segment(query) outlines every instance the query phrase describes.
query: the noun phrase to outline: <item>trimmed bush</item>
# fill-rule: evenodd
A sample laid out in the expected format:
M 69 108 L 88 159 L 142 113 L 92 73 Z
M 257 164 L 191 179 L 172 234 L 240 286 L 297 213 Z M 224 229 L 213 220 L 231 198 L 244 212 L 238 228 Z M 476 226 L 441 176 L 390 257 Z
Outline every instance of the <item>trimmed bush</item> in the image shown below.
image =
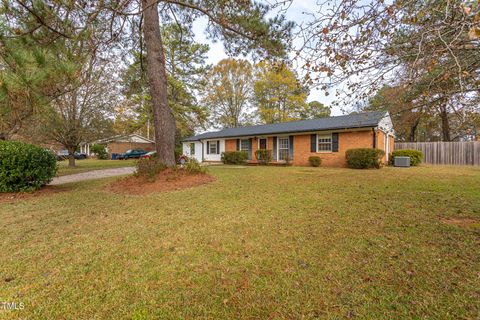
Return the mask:
M 54 153 L 41 147 L 34 145 L 17 141 L 0 141 L 0 192 L 7 192 L 30 191 L 36 190 L 50 182 L 55 175 L 57 170 L 56 161 L 56 157 Z
M 272 150 L 263 149 L 259 149 L 255 151 L 255 156 L 260 165 L 266 165 L 270 162 L 272 161 Z
M 153 158 L 140 158 L 136 163 L 136 170 L 134 174 L 137 177 L 143 178 L 149 181 L 153 182 L 158 174 L 168 168 L 167 166 L 156 158 L 152 157 Z
M 346 151 L 346 158 L 348 167 L 358 169 L 376 168 L 380 168 L 381 163 L 379 162 L 385 153 L 383 150 L 370 148 L 358 148 L 356 149 L 350 149 Z
M 106 160 L 108 159 L 108 154 L 106 150 L 106 146 L 102 144 L 95 144 L 91 146 L 90 151 L 92 152 L 96 155 L 97 159 Z
M 417 150 L 403 149 L 405 150 L 396 150 L 392 152 L 392 157 L 391 155 L 390 163 L 393 164 L 394 158 L 396 156 L 406 156 L 410 157 L 410 165 L 413 166 L 418 166 L 422 161 L 424 156 L 422 152 Z
M 226 152 L 222 152 L 221 159 L 224 164 L 243 164 L 247 161 L 248 157 L 248 152 L 244 151 L 230 151 Z
M 293 159 L 290 154 L 290 152 L 288 152 L 285 157 L 284 162 L 285 160 L 284 165 L 287 166 L 291 166 L 293 163 Z
M 315 167 L 319 167 L 321 164 L 321 158 L 317 156 L 310 156 L 308 159 L 309 162 L 311 166 Z
M 207 168 L 203 166 L 201 166 L 199 162 L 194 158 L 189 158 L 184 167 L 184 170 L 189 174 L 204 174 L 207 172 Z

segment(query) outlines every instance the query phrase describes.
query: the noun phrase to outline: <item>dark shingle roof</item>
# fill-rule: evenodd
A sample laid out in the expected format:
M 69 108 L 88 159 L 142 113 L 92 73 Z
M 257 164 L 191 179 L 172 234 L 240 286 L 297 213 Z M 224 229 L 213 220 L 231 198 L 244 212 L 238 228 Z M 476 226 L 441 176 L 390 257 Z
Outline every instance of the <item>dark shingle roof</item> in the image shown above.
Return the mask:
M 221 138 L 249 136 L 261 135 L 278 134 L 327 130 L 355 128 L 374 127 L 378 125 L 382 118 L 388 114 L 385 112 L 367 112 L 363 113 L 355 114 L 315 119 L 280 123 L 276 124 L 260 125 L 245 127 L 228 128 L 218 131 L 204 133 L 184 139 L 184 141 L 193 141 L 206 139 Z

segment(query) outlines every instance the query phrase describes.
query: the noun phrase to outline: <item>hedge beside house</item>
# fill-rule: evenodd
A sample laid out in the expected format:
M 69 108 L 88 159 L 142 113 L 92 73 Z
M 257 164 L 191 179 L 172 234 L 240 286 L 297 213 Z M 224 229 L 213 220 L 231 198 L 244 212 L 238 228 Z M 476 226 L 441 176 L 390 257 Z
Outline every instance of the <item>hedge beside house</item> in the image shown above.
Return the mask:
M 108 158 L 108 153 L 106 149 L 106 146 L 102 144 L 95 144 L 91 146 L 90 151 L 96 155 L 97 159 L 103 160 L 107 160 Z
M 317 156 L 310 156 L 308 159 L 309 162 L 311 166 L 315 167 L 319 167 L 321 164 L 321 158 Z
M 247 161 L 248 157 L 248 152 L 244 151 L 227 151 L 222 153 L 221 158 L 222 162 L 225 164 L 243 164 Z
M 41 147 L 30 144 L 17 141 L 0 141 L 0 192 L 33 191 L 50 182 L 55 175 L 57 170 L 56 159 L 54 153 Z
M 268 163 L 272 161 L 272 150 L 264 149 L 259 149 L 255 151 L 255 156 L 259 164 L 263 165 L 267 165 Z
M 410 165 L 413 166 L 418 166 L 422 161 L 424 156 L 422 152 L 417 150 L 404 149 L 400 150 L 396 150 L 392 152 L 392 156 L 389 163 L 393 164 L 394 158 L 394 157 L 399 156 L 411 157 L 410 158 Z
M 381 159 L 385 153 L 383 150 L 370 148 L 357 148 L 355 149 L 350 149 L 346 151 L 346 158 L 348 167 L 358 169 L 376 168 L 380 168 L 381 163 Z

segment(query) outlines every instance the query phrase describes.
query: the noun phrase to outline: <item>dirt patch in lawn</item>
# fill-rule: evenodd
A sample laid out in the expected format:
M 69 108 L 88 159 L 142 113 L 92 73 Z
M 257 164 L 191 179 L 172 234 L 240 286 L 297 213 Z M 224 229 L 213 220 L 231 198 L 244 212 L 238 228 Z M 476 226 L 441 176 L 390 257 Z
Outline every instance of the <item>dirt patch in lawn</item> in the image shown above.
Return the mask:
M 6 193 L 0 193 L 0 203 L 12 203 L 18 201 L 31 199 L 41 197 L 48 196 L 59 193 L 69 191 L 71 188 L 63 186 L 45 186 L 40 189 L 32 192 L 28 192 Z
M 474 219 L 466 218 L 443 218 L 445 219 L 441 219 L 441 222 L 445 224 L 453 225 L 465 228 L 476 228 L 480 227 L 480 221 Z
M 140 177 L 131 176 L 117 180 L 109 185 L 109 190 L 116 193 L 138 195 L 151 193 L 185 189 L 205 184 L 214 181 L 215 178 L 207 174 L 187 174 L 181 170 L 173 171 L 175 170 L 166 169 L 157 176 L 156 180 L 152 182 Z

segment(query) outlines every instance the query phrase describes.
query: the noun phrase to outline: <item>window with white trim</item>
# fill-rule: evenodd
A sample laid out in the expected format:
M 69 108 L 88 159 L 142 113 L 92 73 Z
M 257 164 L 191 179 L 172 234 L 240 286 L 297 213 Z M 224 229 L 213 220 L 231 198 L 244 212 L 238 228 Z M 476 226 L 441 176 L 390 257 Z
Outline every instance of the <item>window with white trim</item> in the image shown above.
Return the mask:
M 285 160 L 288 158 L 289 152 L 289 138 L 287 137 L 281 137 L 283 138 L 278 138 L 278 148 L 279 160 Z
M 210 141 L 209 144 L 209 153 L 212 154 L 218 154 L 217 145 L 217 141 Z
M 195 155 L 195 143 L 190 143 L 190 155 Z
M 248 151 L 249 149 L 250 143 L 249 139 L 243 139 L 241 140 L 240 141 L 240 151 Z
M 319 135 L 321 134 L 317 135 L 317 152 L 331 152 L 332 150 L 332 136 L 331 134 L 323 135 Z

